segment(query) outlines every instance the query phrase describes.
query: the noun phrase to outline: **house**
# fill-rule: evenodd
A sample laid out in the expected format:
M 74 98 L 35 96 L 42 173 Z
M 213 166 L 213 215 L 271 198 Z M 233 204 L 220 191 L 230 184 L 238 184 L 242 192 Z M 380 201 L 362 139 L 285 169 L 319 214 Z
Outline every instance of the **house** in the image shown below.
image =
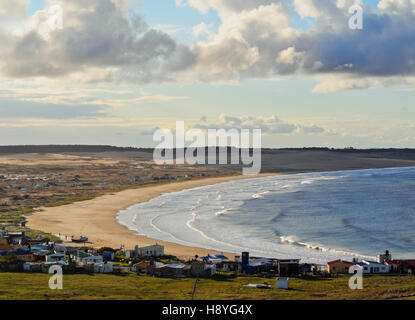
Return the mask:
M 187 269 L 187 265 L 177 264 L 170 264 L 166 265 L 162 263 L 158 262 L 154 262 L 149 265 L 147 269 L 149 274 L 161 277 L 184 277 L 186 273 Z
M 112 263 L 102 262 L 100 263 L 95 263 L 94 266 L 94 273 L 111 273 L 114 271 Z
M 134 272 L 140 273 L 144 273 L 147 272 L 148 267 L 150 266 L 150 262 L 146 261 L 143 261 L 139 263 L 133 265 L 132 270 Z
M 191 264 L 191 267 L 190 272 L 192 276 L 197 277 L 210 277 L 216 274 L 216 272 L 217 268 L 215 264 L 211 264 L 203 262 L 197 261 L 196 261 Z
M 48 263 L 52 262 L 56 262 L 60 261 L 65 262 L 66 260 L 66 255 L 64 254 L 58 253 L 54 253 L 56 254 L 47 255 L 45 261 Z
M 332 261 L 327 263 L 328 268 L 328 272 L 332 274 L 348 274 L 349 272 L 349 268 L 355 264 L 355 263 L 347 261 L 344 261 L 340 259 L 338 260 Z
M 103 260 L 106 261 L 114 261 L 115 257 L 115 253 L 110 251 L 104 251 L 102 254 Z
M 55 243 L 53 244 L 53 248 L 55 252 L 55 253 L 59 253 L 64 254 L 66 255 L 67 249 L 67 247 L 63 245 Z
M 404 274 L 410 273 L 414 274 L 415 272 L 415 260 L 390 260 L 392 261 L 387 261 L 385 264 L 389 266 L 391 271 L 399 273 L 406 273 Z
M 14 245 L 20 245 L 24 243 L 26 239 L 25 234 L 25 232 L 7 232 L 5 236 L 3 237 L 6 239 L 8 239 L 9 244 Z
M 176 277 L 184 277 L 185 275 L 186 265 L 178 264 L 169 264 L 167 265 L 162 266 L 164 267 L 159 268 L 159 271 L 161 276 Z
M 41 264 L 39 263 L 27 262 L 23 264 L 23 271 L 28 272 L 41 272 Z
M 250 259 L 249 254 L 248 252 L 243 252 L 242 255 L 242 260 L 241 267 L 242 271 L 249 273 L 268 272 L 272 271 L 272 270 L 276 271 L 276 266 L 275 262 L 270 259 L 264 258 Z
M 35 250 L 37 251 L 32 251 L 35 257 L 35 260 L 38 261 L 46 261 L 46 256 L 50 255 L 52 253 L 48 250 Z
M 273 268 L 275 272 L 275 268 L 276 270 L 274 262 L 273 263 L 271 259 L 264 258 L 261 258 L 257 259 L 251 259 L 249 262 L 249 268 L 254 272 L 270 272 Z
M 103 257 L 101 256 L 95 255 L 95 253 L 89 252 L 79 249 L 80 250 L 77 250 L 76 254 L 71 254 L 70 258 L 79 263 L 81 263 L 85 265 L 91 263 L 99 263 L 103 262 Z
M 9 243 L 7 239 L 0 239 L 0 251 L 9 251 L 13 249 L 11 245 Z
M 356 267 L 361 269 L 362 270 L 364 274 L 373 274 L 386 273 L 390 272 L 391 267 L 389 265 L 381 264 L 377 262 L 374 261 L 362 260 L 363 261 L 356 264 L 355 265 Z M 349 269 L 349 273 L 353 273 L 353 271 Z
M 299 269 L 300 259 L 284 259 L 280 260 L 277 260 L 278 268 L 278 274 L 281 276 L 299 275 Z
M 240 272 L 242 271 L 242 267 L 241 262 L 235 261 L 224 261 L 222 264 L 222 266 L 221 271 L 226 272 Z
M 103 257 L 101 256 L 97 256 L 91 255 L 86 257 L 85 257 L 81 259 L 81 261 L 84 265 L 92 263 L 102 263 L 103 261 Z
M 200 260 L 205 262 L 207 263 L 218 264 L 222 264 L 231 260 L 222 254 L 211 255 L 209 254 L 208 256 L 200 258 Z
M 19 251 L 2 251 L 0 252 L 0 256 L 6 257 L 8 253 L 10 253 L 16 256 L 19 261 L 32 262 L 36 260 L 36 259 L 32 252 L 28 251 L 21 250 Z
M 156 244 L 155 245 L 139 248 L 137 245 L 135 248 L 135 256 L 138 257 L 161 257 L 165 255 L 164 252 L 164 246 Z

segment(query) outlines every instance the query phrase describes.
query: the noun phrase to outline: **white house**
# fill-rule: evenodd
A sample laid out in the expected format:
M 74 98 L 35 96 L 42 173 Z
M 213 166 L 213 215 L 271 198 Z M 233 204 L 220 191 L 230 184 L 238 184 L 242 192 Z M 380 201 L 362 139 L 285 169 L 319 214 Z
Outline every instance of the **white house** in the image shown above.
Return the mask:
M 137 245 L 135 248 L 135 254 L 136 256 L 147 257 L 159 257 L 164 256 L 164 246 L 162 246 L 157 244 L 155 245 L 139 248 Z
M 88 256 L 81 259 L 83 260 L 81 260 L 84 265 L 91 263 L 102 263 L 103 261 L 103 257 L 101 256 L 96 256 L 90 255 L 92 256 Z
M 389 273 L 390 271 L 390 266 L 388 265 L 382 264 L 374 261 L 362 260 L 362 261 L 356 264 L 355 266 L 362 269 L 364 274 L 372 274 L 385 273 Z M 350 273 L 354 273 L 351 268 L 349 272 Z

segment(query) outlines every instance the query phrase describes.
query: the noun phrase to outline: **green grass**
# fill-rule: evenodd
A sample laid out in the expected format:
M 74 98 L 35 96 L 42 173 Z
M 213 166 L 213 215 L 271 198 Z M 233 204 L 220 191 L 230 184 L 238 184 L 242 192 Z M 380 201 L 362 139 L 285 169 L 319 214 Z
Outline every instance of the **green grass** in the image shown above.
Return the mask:
M 192 296 L 195 279 L 174 279 L 156 278 L 134 274 L 118 275 L 64 275 L 63 290 L 52 290 L 48 288 L 49 275 L 43 274 L 20 274 L 0 273 L 0 299 L 37 300 L 60 300 L 64 299 L 83 300 L 87 299 L 100 300 L 189 300 Z M 233 300 L 240 299 L 244 300 L 257 299 L 261 300 L 336 299 L 360 300 L 371 299 L 415 299 L 415 277 L 380 276 L 364 277 L 364 289 L 353 291 L 348 288 L 348 277 L 344 276 L 336 278 L 318 279 L 290 279 L 291 290 L 277 290 L 275 286 L 275 279 L 271 279 L 243 276 L 236 278 L 227 276 L 219 276 L 213 279 L 200 279 L 196 289 L 195 300 Z M 246 283 L 271 283 L 274 288 L 267 290 L 243 287 Z

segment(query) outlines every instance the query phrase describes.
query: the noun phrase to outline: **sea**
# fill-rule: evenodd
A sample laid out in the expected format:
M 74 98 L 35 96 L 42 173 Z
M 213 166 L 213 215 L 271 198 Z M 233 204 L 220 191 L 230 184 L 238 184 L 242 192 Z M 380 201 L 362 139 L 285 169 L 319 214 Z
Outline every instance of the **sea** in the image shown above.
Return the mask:
M 247 250 L 251 256 L 281 259 L 300 259 L 304 262 L 324 264 L 328 261 L 339 259 L 350 260 L 354 258 L 373 260 L 377 255 L 389 250 L 394 258 L 415 258 L 415 167 L 399 168 L 282 175 L 234 181 L 191 189 L 162 195 L 148 202 L 135 205 L 118 213 L 118 222 L 140 235 L 180 244 L 239 254 Z

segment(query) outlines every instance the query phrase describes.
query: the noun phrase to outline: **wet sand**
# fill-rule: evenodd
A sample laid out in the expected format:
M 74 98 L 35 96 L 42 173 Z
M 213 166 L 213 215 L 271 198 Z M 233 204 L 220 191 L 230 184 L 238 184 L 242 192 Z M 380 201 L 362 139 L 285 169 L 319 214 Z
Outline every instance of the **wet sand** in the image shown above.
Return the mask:
M 165 193 L 178 192 L 183 190 L 235 180 L 268 176 L 269 175 L 222 177 L 164 184 L 127 190 L 112 194 L 101 196 L 94 199 L 51 208 L 43 208 L 27 218 L 29 228 L 57 235 L 74 236 L 78 237 L 82 235 L 88 237 L 92 247 L 98 248 L 105 247 L 119 248 L 123 244 L 126 250 L 133 249 L 136 244 L 142 247 L 157 243 L 165 246 L 165 253 L 184 259 L 192 258 L 196 255 L 201 256 L 218 253 L 212 250 L 186 246 L 157 240 L 141 236 L 121 225 L 116 221 L 117 213 L 135 204 L 148 201 Z M 223 253 L 233 257 L 235 253 Z

